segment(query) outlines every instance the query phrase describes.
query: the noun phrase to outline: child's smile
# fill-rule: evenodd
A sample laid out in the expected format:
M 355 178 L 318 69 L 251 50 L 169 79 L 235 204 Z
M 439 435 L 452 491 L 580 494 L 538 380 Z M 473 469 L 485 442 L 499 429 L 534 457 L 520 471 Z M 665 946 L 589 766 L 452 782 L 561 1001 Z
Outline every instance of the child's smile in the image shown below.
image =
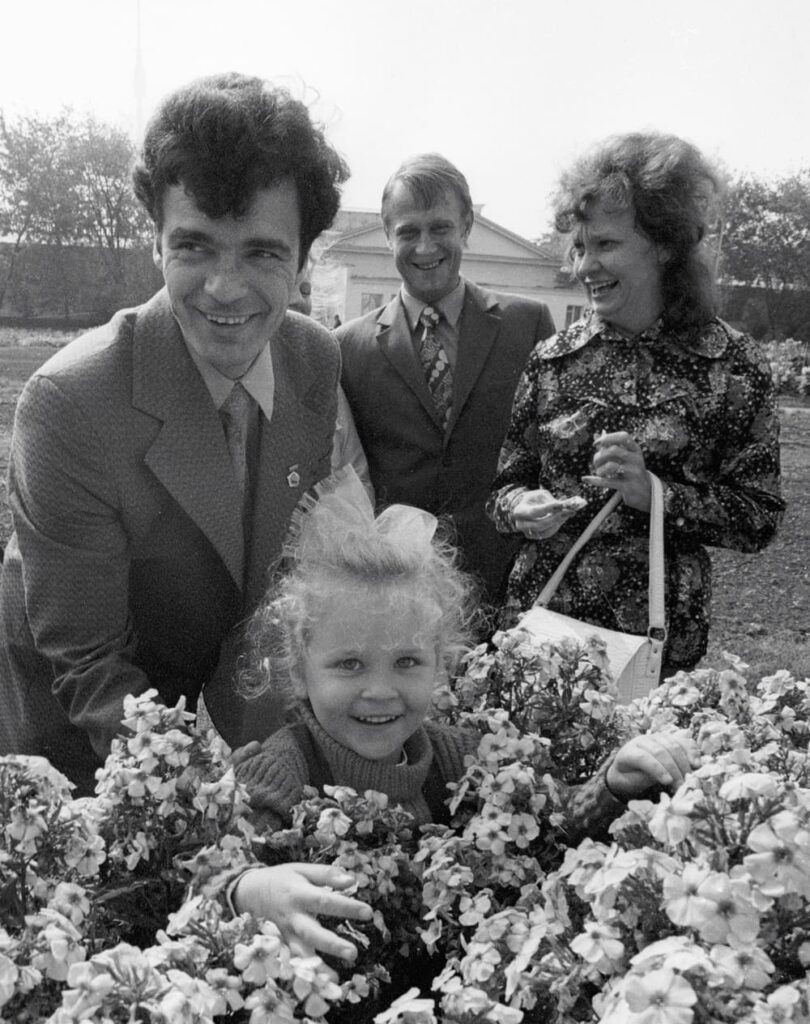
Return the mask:
M 437 683 L 438 661 L 436 640 L 426 618 L 409 595 L 398 596 L 393 610 L 389 593 L 375 594 L 350 594 L 318 622 L 304 657 L 304 679 L 308 698 L 319 723 L 337 742 L 370 760 L 397 761 L 408 738 L 420 727 L 430 707 Z

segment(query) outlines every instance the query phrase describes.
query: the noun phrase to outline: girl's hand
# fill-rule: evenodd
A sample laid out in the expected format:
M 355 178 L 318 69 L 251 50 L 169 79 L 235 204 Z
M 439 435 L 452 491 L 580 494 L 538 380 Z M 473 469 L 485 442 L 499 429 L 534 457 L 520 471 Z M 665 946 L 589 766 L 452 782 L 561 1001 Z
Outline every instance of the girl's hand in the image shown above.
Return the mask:
M 254 756 L 261 752 L 262 746 L 259 741 L 254 740 L 231 751 L 230 758 L 231 764 L 235 767 L 237 767 Z
M 534 540 L 544 540 L 554 535 L 571 515 L 578 511 L 577 507 L 566 506 L 565 501 L 557 499 L 548 491 L 543 489 L 524 492 L 512 509 L 512 518 L 515 530 L 522 533 L 528 538 Z
M 372 916 L 372 909 L 365 903 L 334 891 L 349 888 L 357 882 L 353 875 L 327 865 L 300 863 L 290 863 L 269 867 L 259 867 L 247 871 L 239 880 L 232 894 L 233 903 L 238 913 L 247 912 L 275 923 L 294 954 L 308 957 L 315 951 L 351 962 L 358 956 L 355 946 L 320 924 L 319 916 L 368 921 Z
M 595 441 L 593 462 L 594 474 L 582 477 L 583 482 L 594 486 L 610 488 L 620 491 L 624 504 L 643 512 L 650 512 L 651 491 L 643 454 L 637 442 L 626 432 L 617 432 L 610 434 L 604 434 Z
M 649 733 L 635 737 L 627 742 L 619 749 L 607 771 L 606 779 L 609 790 L 616 796 L 626 798 L 642 793 L 653 785 L 661 785 L 675 790 L 682 783 L 687 773 L 699 764 L 699 754 L 697 746 L 687 730 L 679 730 L 671 732 Z

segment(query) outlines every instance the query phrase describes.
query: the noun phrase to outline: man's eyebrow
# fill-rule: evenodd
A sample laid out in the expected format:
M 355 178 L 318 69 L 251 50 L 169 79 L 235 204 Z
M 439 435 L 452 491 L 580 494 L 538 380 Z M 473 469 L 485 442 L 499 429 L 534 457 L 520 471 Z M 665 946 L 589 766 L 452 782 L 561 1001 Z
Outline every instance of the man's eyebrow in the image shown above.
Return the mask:
M 190 229 L 182 227 L 176 227 L 170 233 L 168 239 L 169 244 L 171 245 L 181 241 L 202 242 L 208 241 L 210 236 L 198 229 Z
M 293 249 L 291 245 L 282 239 L 270 236 L 256 236 L 245 240 L 241 244 L 242 249 L 268 249 L 288 255 L 293 255 Z M 169 245 L 175 245 L 181 242 L 208 243 L 212 242 L 212 236 L 204 231 L 198 229 L 186 228 L 179 226 L 171 231 L 168 238 Z
M 291 245 L 282 239 L 273 237 L 263 236 L 257 236 L 244 241 L 242 248 L 259 249 L 268 249 L 288 254 L 292 254 L 293 250 Z

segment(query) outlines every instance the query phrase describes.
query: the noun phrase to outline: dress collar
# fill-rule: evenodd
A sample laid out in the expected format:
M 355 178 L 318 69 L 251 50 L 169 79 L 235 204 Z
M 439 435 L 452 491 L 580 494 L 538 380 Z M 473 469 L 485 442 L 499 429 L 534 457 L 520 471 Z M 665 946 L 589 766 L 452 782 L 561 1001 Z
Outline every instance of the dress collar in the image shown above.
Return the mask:
M 729 340 L 730 328 L 717 318 L 710 319 L 699 334 L 685 331 L 678 332 L 667 329 L 661 317 L 639 334 L 628 337 L 617 330 L 589 308 L 580 320 L 538 345 L 538 351 L 541 358 L 549 360 L 562 357 L 583 348 L 596 340 L 621 345 L 668 345 L 710 359 L 720 358 L 725 351 Z

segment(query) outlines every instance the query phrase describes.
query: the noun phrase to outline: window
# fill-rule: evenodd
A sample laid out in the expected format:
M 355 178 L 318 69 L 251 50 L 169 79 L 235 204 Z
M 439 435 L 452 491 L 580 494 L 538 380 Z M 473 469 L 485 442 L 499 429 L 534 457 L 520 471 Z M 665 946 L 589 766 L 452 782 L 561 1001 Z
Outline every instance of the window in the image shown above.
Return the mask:
M 368 313 L 382 305 L 383 301 L 383 293 L 371 293 L 363 292 L 361 295 L 361 315 Z
M 565 328 L 569 327 L 583 315 L 583 305 L 567 305 L 566 307 L 565 324 Z

